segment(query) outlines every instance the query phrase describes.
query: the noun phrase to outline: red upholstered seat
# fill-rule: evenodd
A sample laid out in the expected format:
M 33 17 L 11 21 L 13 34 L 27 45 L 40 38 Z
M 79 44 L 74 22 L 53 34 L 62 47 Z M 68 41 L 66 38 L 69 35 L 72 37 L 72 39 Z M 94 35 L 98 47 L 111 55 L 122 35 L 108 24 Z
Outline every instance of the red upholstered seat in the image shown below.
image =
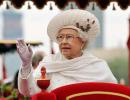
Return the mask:
M 130 100 L 130 87 L 125 86 L 117 84 L 107 83 L 103 83 L 91 82 L 89 83 L 81 83 L 68 85 L 61 87 L 58 88 L 52 91 L 51 93 L 54 93 L 56 95 L 56 99 L 59 100 Z

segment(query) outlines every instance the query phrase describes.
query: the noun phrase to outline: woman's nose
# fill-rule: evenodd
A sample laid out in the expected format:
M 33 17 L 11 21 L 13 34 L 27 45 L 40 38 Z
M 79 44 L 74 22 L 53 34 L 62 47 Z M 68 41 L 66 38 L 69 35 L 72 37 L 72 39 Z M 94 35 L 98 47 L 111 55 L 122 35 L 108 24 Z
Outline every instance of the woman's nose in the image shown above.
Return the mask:
M 62 43 L 67 43 L 67 40 L 65 36 L 61 42 Z

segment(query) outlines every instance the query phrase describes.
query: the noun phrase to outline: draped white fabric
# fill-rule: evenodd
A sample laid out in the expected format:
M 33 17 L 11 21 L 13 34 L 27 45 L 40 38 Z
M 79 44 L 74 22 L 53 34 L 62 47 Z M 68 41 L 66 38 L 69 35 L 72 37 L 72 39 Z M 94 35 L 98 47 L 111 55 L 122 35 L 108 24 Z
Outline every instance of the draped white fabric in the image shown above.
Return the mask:
M 75 58 L 70 60 L 65 59 L 61 54 L 54 55 L 50 55 L 50 56 L 44 58 L 44 59 L 40 64 L 37 70 L 36 71 L 37 75 L 40 76 L 40 70 L 42 66 L 46 67 L 47 73 L 47 74 L 51 76 L 50 78 L 51 80 L 53 89 L 60 86 L 77 82 L 108 82 L 117 83 L 116 79 L 115 78 L 109 68 L 107 64 L 104 60 L 98 58 L 87 52 L 84 52 L 82 56 L 80 57 Z M 61 79 L 62 83 L 61 84 L 56 80 Z M 68 82 L 64 83 L 62 82 L 66 81 Z M 70 81 L 67 81 L 68 79 Z M 56 84 L 58 85 L 55 85 Z

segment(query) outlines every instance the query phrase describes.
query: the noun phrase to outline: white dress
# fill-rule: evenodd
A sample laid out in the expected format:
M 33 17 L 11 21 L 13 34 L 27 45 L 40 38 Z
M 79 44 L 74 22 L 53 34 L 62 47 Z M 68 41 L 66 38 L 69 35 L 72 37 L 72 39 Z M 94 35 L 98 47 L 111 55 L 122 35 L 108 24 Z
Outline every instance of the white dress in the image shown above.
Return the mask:
M 47 76 L 50 80 L 50 85 L 47 90 L 48 91 L 50 91 L 58 87 L 63 86 L 69 84 L 84 82 L 106 82 L 117 83 L 117 81 L 112 73 L 109 68 L 109 67 L 105 61 L 96 57 L 91 54 L 87 52 L 86 52 L 80 57 L 75 58 L 71 60 L 68 60 L 66 59 L 60 54 L 46 56 L 43 61 L 41 61 L 39 65 L 35 71 L 30 67 L 32 69 L 24 69 L 24 75 L 21 71 L 21 69 L 20 68 L 18 79 L 18 87 L 20 92 L 24 95 L 32 95 L 40 91 L 36 83 L 36 79 L 40 78 L 41 77 L 41 73 L 40 71 L 42 66 L 46 67 L 47 72 Z

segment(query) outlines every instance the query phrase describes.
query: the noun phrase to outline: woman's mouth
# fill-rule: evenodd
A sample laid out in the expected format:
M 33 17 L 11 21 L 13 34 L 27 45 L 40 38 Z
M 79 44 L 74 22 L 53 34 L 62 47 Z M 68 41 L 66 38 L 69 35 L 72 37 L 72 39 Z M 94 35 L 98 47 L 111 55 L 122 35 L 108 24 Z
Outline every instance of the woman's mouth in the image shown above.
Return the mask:
M 69 47 L 63 47 L 61 48 L 62 52 L 66 52 L 70 51 L 71 48 Z
M 61 49 L 64 50 L 68 50 L 72 48 L 68 47 L 62 47 Z

